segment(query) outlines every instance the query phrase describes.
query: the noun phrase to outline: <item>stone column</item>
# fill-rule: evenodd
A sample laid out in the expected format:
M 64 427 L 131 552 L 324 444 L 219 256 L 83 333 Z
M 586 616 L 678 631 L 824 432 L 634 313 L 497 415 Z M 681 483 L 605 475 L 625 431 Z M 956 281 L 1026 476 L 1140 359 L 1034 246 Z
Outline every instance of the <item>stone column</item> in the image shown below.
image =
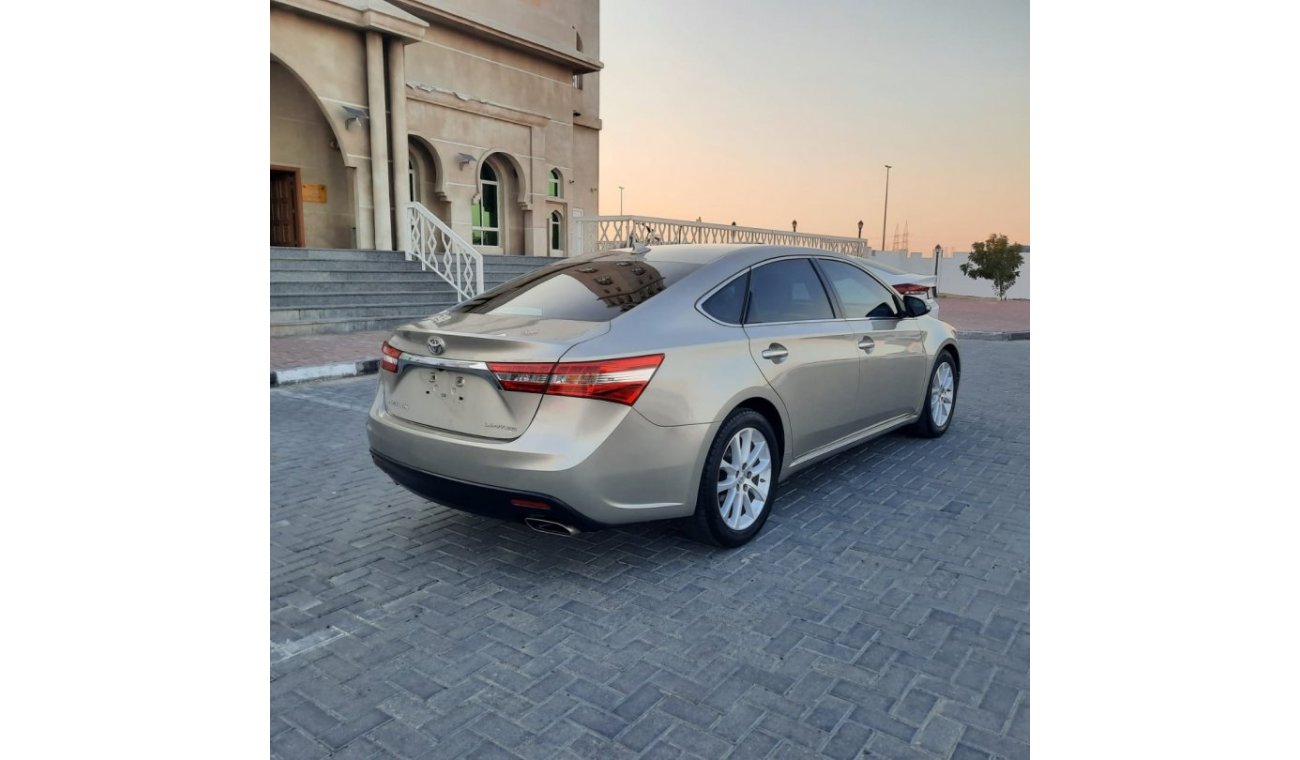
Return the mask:
M 383 39 L 379 32 L 369 31 L 366 36 L 369 119 L 371 144 L 371 161 L 375 224 L 375 248 L 379 250 L 392 250 L 392 236 L 390 218 L 391 211 L 388 188 L 387 110 L 385 102 L 384 85 L 385 75 L 383 59 Z
M 394 39 L 388 42 L 389 92 L 391 98 L 392 154 L 393 177 L 397 249 L 407 251 L 409 232 L 407 205 L 412 201 L 410 195 L 409 160 L 404 63 L 405 41 Z

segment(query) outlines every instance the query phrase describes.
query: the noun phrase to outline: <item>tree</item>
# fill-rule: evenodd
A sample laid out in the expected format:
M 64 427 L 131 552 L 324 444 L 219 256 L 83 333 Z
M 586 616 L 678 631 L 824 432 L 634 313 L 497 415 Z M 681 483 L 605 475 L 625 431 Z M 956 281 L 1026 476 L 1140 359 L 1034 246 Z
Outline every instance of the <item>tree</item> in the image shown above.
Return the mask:
M 960 265 L 961 272 L 974 279 L 987 279 L 992 281 L 994 290 L 1000 300 L 1005 300 L 1006 293 L 1015 283 L 1019 275 L 1024 259 L 1022 252 L 1025 247 L 1018 243 L 1008 245 L 1007 236 L 994 233 L 990 235 L 986 241 L 972 243 L 972 251 L 967 262 Z

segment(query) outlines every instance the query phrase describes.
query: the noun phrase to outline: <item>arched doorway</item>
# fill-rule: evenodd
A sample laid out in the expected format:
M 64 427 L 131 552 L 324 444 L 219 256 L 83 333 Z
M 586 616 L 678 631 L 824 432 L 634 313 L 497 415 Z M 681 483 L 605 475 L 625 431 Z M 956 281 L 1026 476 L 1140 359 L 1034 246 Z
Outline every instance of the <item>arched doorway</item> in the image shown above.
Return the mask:
M 441 162 L 436 152 L 427 142 L 415 135 L 410 135 L 408 166 L 410 170 L 409 189 L 411 200 L 419 203 L 444 222 L 450 222 L 450 209 L 443 185 L 444 177 L 441 167 Z
M 355 224 L 352 179 L 344 162 L 337 138 L 317 100 L 299 78 L 286 66 L 273 58 L 270 63 L 271 245 L 324 248 L 355 248 Z
M 481 161 L 478 174 L 478 190 L 471 208 L 472 243 L 484 253 L 521 255 L 525 253 L 523 228 L 524 210 L 520 202 L 523 192 L 520 175 L 512 158 L 506 154 L 498 152 L 492 154 Z

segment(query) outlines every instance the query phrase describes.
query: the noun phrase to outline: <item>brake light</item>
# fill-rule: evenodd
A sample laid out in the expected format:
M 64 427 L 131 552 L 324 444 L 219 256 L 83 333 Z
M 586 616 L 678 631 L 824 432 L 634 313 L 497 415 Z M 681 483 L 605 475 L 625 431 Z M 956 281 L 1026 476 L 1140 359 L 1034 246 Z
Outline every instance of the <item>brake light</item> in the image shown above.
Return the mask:
M 546 363 L 489 363 L 489 368 L 496 376 L 503 390 L 537 393 L 544 393 L 555 363 Z
M 496 376 L 504 390 L 596 399 L 631 405 L 639 398 L 663 360 L 663 354 L 588 362 L 534 363 L 489 363 L 488 367 Z
M 382 345 L 380 364 L 382 369 L 392 372 L 396 372 L 398 368 L 397 358 L 401 356 L 401 352 L 393 347 L 385 341 Z
M 898 293 L 905 295 L 911 294 L 924 293 L 928 291 L 928 287 L 915 284 L 904 284 L 900 285 L 895 285 L 894 288 Z

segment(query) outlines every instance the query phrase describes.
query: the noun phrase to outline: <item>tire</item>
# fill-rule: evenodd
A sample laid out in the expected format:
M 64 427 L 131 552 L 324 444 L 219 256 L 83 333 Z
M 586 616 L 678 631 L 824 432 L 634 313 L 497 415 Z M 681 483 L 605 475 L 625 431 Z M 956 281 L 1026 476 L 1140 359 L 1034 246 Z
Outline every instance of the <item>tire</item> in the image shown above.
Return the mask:
M 931 372 L 921 416 L 912 426 L 911 431 L 918 436 L 929 438 L 937 438 L 943 435 L 951 425 L 955 412 L 959 380 L 956 364 L 951 353 L 944 351 L 939 355 Z
M 709 449 L 701 476 L 695 513 L 687 522 L 687 532 L 696 540 L 727 548 L 738 547 L 748 542 L 761 530 L 776 501 L 781 460 L 776 434 L 766 418 L 754 410 L 743 408 L 735 411 L 725 420 Z M 723 489 L 737 458 L 739 461 L 741 484 Z

